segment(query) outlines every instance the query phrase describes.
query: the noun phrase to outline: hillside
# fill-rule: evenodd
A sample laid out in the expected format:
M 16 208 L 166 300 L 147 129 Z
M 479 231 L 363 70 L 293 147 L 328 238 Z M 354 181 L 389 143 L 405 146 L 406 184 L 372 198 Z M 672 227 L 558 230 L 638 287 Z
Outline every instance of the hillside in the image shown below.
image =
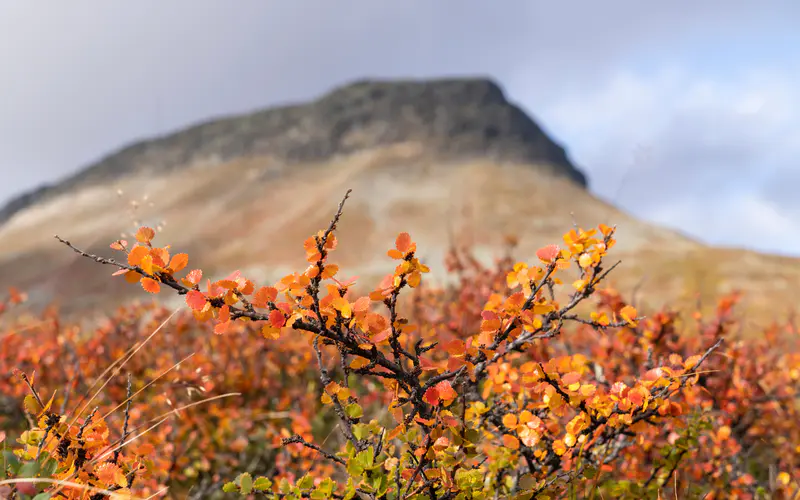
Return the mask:
M 684 297 L 686 289 L 699 289 L 706 298 L 736 288 L 750 289 L 749 304 L 753 310 L 768 311 L 769 302 L 788 307 L 800 281 L 800 261 L 748 252 L 710 248 L 683 235 L 639 221 L 594 197 L 586 188 L 586 178 L 532 119 L 507 100 L 498 86 L 487 79 L 423 81 L 363 81 L 337 89 L 315 101 L 216 120 L 125 148 L 64 181 L 13 201 L 0 212 L 0 275 L 4 284 L 26 288 L 35 307 L 57 300 L 66 312 L 75 312 L 133 297 L 148 300 L 142 290 L 109 277 L 113 270 L 77 257 L 53 239 L 55 233 L 90 251 L 110 255 L 108 243 L 137 222 L 154 225 L 166 220 L 161 238 L 196 258 L 190 264 L 217 276 L 238 269 L 257 279 L 272 280 L 303 266 L 302 240 L 327 224 L 345 190 L 354 189 L 340 227 L 338 260 L 346 276 L 359 276 L 359 282 L 369 287 L 393 267 L 384 254 L 398 232 L 409 231 L 419 245 L 421 257 L 434 269 L 430 280 L 442 282 L 442 259 L 451 241 L 472 244 L 482 261 L 501 254 L 505 235 L 519 235 L 518 259 L 529 260 L 538 247 L 555 241 L 576 222 L 585 228 L 602 222 L 619 226 L 619 243 L 612 254 L 624 261 L 613 281 L 627 294 L 636 289 L 654 305 Z M 135 215 L 130 215 L 131 199 L 140 202 Z
M 509 101 L 496 83 L 485 79 L 449 79 L 426 81 L 360 81 L 334 90 L 313 102 L 267 109 L 246 115 L 212 120 L 160 138 L 137 142 L 109 155 L 57 184 L 40 188 L 11 200 L 0 211 L 0 224 L 29 206 L 88 185 L 115 181 L 121 176 L 137 173 L 161 174 L 192 167 L 220 165 L 239 158 L 266 156 L 293 165 L 320 161 L 365 150 L 410 142 L 424 144 L 428 152 L 451 158 L 490 157 L 498 161 L 516 161 L 535 164 L 586 185 L 585 176 L 569 162 L 563 149 L 546 136 L 533 120 Z

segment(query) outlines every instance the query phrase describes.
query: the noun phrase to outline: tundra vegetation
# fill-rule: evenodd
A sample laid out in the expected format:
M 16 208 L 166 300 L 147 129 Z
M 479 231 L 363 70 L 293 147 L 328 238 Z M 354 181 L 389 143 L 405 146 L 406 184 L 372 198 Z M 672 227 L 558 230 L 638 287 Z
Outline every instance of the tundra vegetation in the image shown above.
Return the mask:
M 347 195 L 328 225 L 303 243 L 308 266 L 269 285 L 257 284 L 237 272 L 214 282 L 189 265 L 189 256 L 158 240 L 155 229 L 141 226 L 133 241 L 112 241 L 117 258 L 87 254 L 77 244 L 58 238 L 73 251 L 117 270 L 112 274 L 150 294 L 177 293 L 187 306 L 173 312 L 154 303 L 124 305 L 93 328 L 66 323 L 53 308 L 35 316 L 15 313 L 25 294 L 13 290 L 0 308 L 7 321 L 0 335 L 0 439 L 3 443 L 0 494 L 3 498 L 212 498 L 243 496 L 278 499 L 707 498 L 800 498 L 800 335 L 791 320 L 754 335 L 735 311 L 740 294 L 721 296 L 714 314 L 669 309 L 640 312 L 603 281 L 616 267 L 610 263 L 616 228 L 570 229 L 559 242 L 540 249 L 530 263 L 501 257 L 494 266 L 483 266 L 465 249 L 452 249 L 445 264 L 454 284 L 433 288 L 422 281 L 432 263 L 421 263 L 413 236 L 402 232 L 387 255 L 387 276 L 367 294 L 335 264 L 338 225 Z

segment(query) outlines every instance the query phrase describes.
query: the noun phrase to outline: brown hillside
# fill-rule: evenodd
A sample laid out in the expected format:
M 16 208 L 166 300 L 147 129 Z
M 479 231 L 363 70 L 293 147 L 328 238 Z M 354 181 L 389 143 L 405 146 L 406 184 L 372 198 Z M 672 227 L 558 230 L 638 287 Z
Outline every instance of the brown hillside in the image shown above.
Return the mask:
M 89 168 L 95 172 L 50 189 L 47 194 L 14 209 L 0 228 L 0 273 L 3 285 L 14 285 L 29 291 L 33 307 L 56 301 L 68 312 L 86 311 L 132 297 L 149 300 L 141 289 L 109 276 L 114 270 L 78 257 L 52 238 L 55 233 L 89 251 L 111 256 L 108 243 L 132 227 L 129 200 L 147 198 L 134 217 L 144 224 L 167 223 L 159 238 L 193 257 L 189 266 L 202 267 L 211 278 L 238 269 L 253 279 L 269 281 L 303 267 L 302 240 L 326 225 L 346 189 L 354 189 L 340 226 L 340 247 L 335 254 L 345 276 L 358 276 L 363 286 L 371 286 L 394 267 L 385 254 L 398 232 L 408 231 L 418 243 L 421 258 L 434 269 L 427 281 L 440 282 L 446 278 L 441 271 L 444 254 L 451 242 L 472 244 L 479 258 L 487 262 L 501 254 L 505 235 L 519 236 L 518 259 L 530 261 L 537 247 L 556 242 L 576 222 L 584 228 L 603 222 L 618 225 L 618 244 L 611 254 L 623 261 L 611 282 L 628 295 L 638 288 L 638 296 L 653 305 L 688 298 L 687 291 L 698 290 L 707 299 L 735 288 L 748 290 L 748 307 L 761 321 L 792 306 L 800 279 L 800 260 L 708 247 L 680 234 L 639 221 L 594 197 L 584 188 L 585 178 L 567 161 L 562 149 L 551 142 L 536 125 L 521 136 L 517 119 L 498 110 L 503 104 L 488 86 L 488 94 L 462 95 L 440 109 L 494 109 L 474 116 L 462 110 L 473 123 L 493 123 L 502 133 L 486 139 L 485 128 L 452 130 L 427 124 L 431 138 L 414 131 L 414 112 L 399 104 L 399 111 L 362 119 L 362 125 L 349 131 L 358 147 L 315 155 L 308 152 L 289 159 L 279 146 L 275 155 L 254 147 L 211 164 L 198 156 L 178 156 L 177 135 L 134 147 L 147 152 L 147 165 L 128 152 Z M 388 128 L 406 108 L 398 126 L 408 132 L 366 140 L 364 136 L 377 122 Z M 219 131 L 228 141 L 242 125 L 229 120 Z M 454 151 L 445 138 L 463 143 L 464 152 Z M 207 131 L 206 143 L 196 145 L 220 143 L 217 136 Z M 170 303 L 181 303 L 178 297 L 169 297 Z

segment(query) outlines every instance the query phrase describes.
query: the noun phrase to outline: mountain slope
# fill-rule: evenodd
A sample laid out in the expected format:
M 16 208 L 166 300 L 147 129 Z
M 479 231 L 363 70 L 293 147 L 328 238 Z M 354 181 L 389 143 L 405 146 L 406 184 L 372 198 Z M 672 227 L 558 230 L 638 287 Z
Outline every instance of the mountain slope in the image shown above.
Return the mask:
M 334 90 L 312 102 L 262 110 L 247 115 L 223 118 L 196 125 L 161 138 L 138 142 L 113 153 L 57 184 L 41 188 L 13 199 L 0 210 L 0 224 L 21 210 L 36 203 L 87 185 L 113 181 L 124 175 L 147 172 L 158 174 L 199 166 L 214 166 L 242 157 L 267 156 L 287 164 L 315 162 L 368 149 L 410 142 L 423 143 L 428 152 L 451 158 L 489 157 L 501 161 L 511 160 L 535 164 L 586 185 L 586 178 L 569 161 L 564 150 L 550 139 L 520 108 L 509 102 L 498 84 L 486 79 L 443 79 L 412 81 L 359 81 Z
M 706 299 L 738 287 L 750 290 L 750 310 L 770 313 L 790 304 L 800 282 L 800 261 L 748 252 L 710 248 L 680 234 L 639 221 L 592 196 L 585 188 L 585 178 L 529 118 L 519 117 L 490 81 L 439 81 L 446 88 L 462 88 L 459 98 L 440 90 L 401 90 L 437 86 L 437 82 L 363 82 L 338 90 L 307 106 L 314 107 L 335 95 L 404 95 L 397 108 L 366 114 L 346 133 L 323 134 L 338 122 L 323 112 L 313 126 L 319 131 L 303 140 L 290 137 L 287 144 L 308 144 L 311 152 L 286 146 L 264 147 L 252 129 L 253 116 L 286 113 L 287 107 L 207 124 L 126 149 L 121 156 L 111 157 L 13 212 L 0 228 L 0 274 L 4 283 L 27 289 L 35 306 L 58 300 L 66 312 L 81 312 L 130 298 L 148 299 L 141 289 L 110 277 L 111 269 L 78 257 L 51 237 L 56 234 L 91 252 L 112 256 L 108 243 L 139 223 L 153 225 L 166 221 L 158 240 L 171 243 L 174 252 L 187 251 L 192 257 L 190 267 L 202 267 L 212 279 L 238 269 L 258 281 L 270 281 L 304 267 L 302 240 L 327 225 L 345 190 L 354 189 L 339 229 L 340 245 L 334 256 L 345 277 L 358 276 L 362 286 L 371 287 L 394 266 L 385 254 L 399 232 L 407 230 L 418 243 L 420 256 L 434 270 L 428 281 L 443 282 L 443 257 L 450 243 L 471 244 L 480 259 L 487 262 L 501 254 L 505 235 L 519 236 L 518 259 L 531 261 L 537 247 L 560 241 L 561 235 L 576 223 L 585 228 L 601 222 L 618 225 L 618 244 L 611 256 L 624 260 L 610 281 L 628 294 L 634 291 L 654 305 L 683 298 L 686 290 L 699 290 Z M 250 146 L 212 162 L 213 145 L 232 142 Z M 441 109 L 450 122 L 418 118 L 412 110 Z M 502 133 L 485 135 L 485 128 L 442 124 L 444 123 L 494 123 Z M 318 148 L 335 136 L 337 147 L 325 152 Z M 130 198 L 140 201 L 135 215 L 130 215 Z M 292 130 L 291 119 L 284 126 L 273 129 Z M 420 94 L 428 100 L 414 108 Z

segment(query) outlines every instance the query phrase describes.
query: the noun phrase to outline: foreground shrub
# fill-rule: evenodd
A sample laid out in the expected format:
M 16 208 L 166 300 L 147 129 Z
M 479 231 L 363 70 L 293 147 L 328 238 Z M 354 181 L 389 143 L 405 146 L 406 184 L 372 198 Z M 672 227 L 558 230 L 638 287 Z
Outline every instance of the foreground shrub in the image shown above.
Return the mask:
M 501 261 L 497 271 L 486 269 L 464 255 L 455 252 L 447 265 L 460 277 L 459 285 L 443 290 L 420 289 L 421 276 L 429 270 L 416 256 L 416 246 L 408 234 L 401 234 L 388 254 L 399 264 L 368 297 L 356 294 L 353 280 L 337 280 L 339 268 L 328 260 L 336 245 L 335 229 L 342 212 L 341 205 L 329 228 L 304 242 L 309 268 L 281 279 L 275 286 L 258 287 L 239 273 L 201 286 L 202 271 L 193 270 L 178 278 L 189 262 L 185 254 L 170 255 L 168 247 L 154 247 L 155 230 L 140 228 L 133 246 L 121 240 L 111 246 L 125 254 L 126 263 L 80 253 L 120 269 L 118 273 L 153 294 L 167 287 L 184 296 L 194 318 L 214 329 L 214 340 L 231 341 L 246 353 L 238 359 L 256 390 L 248 394 L 242 406 L 256 409 L 261 394 L 276 390 L 262 381 L 266 374 L 248 369 L 261 357 L 290 345 L 297 377 L 282 380 L 278 392 L 292 395 L 271 406 L 291 408 L 292 422 L 250 423 L 250 427 L 272 425 L 271 442 L 254 444 L 271 458 L 264 475 L 246 471 L 223 489 L 275 498 L 539 498 L 569 496 L 646 498 L 666 494 L 711 498 L 790 497 L 798 488 L 800 445 L 797 392 L 800 369 L 796 331 L 769 330 L 763 339 L 746 342 L 736 338 L 735 295 L 723 299 L 713 319 L 695 315 L 686 323 L 677 312 L 665 311 L 644 318 L 615 291 L 598 287 L 612 268 L 603 262 L 614 243 L 612 227 L 569 231 L 563 248 L 552 245 L 538 251 L 536 265 Z M 208 457 L 239 444 L 229 441 L 206 441 L 202 452 Z M 316 368 L 318 383 L 306 385 L 309 367 Z M 320 404 L 324 405 L 322 425 L 311 425 Z M 227 424 L 248 427 L 246 409 L 243 419 L 230 419 Z M 225 372 L 231 365 L 211 365 L 208 370 Z M 596 299 L 592 312 L 582 313 L 590 298 Z M 578 278 L 561 282 L 572 267 Z M 34 433 L 46 431 L 46 421 L 35 426 Z M 99 479 L 96 471 L 85 478 L 90 483 Z

